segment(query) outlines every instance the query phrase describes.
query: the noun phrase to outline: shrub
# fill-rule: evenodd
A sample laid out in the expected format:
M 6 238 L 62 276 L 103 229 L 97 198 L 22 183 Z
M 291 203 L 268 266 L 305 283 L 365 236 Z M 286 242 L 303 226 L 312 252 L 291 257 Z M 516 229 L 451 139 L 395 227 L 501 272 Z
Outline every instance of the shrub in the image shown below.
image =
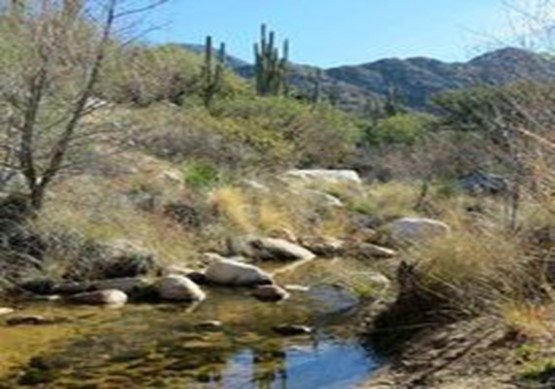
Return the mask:
M 197 188 L 207 187 L 216 183 L 220 178 L 220 173 L 216 167 L 212 164 L 208 162 L 196 160 L 186 161 L 186 163 L 183 170 L 183 174 L 185 183 Z
M 434 122 L 434 117 L 422 114 L 412 114 L 402 113 L 390 117 L 378 120 L 377 124 L 367 132 L 367 140 L 372 144 L 412 144 L 425 135 L 431 129 Z

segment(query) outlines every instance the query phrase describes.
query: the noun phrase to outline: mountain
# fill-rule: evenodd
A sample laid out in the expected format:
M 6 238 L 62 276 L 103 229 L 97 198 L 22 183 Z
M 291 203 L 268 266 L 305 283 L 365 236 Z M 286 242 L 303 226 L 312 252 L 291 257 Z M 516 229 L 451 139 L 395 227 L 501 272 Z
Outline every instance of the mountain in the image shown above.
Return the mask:
M 555 81 L 555 59 L 544 55 L 521 49 L 509 47 L 486 53 L 465 62 L 450 63 L 424 57 L 417 57 L 405 59 L 391 58 L 358 65 L 341 66 L 322 70 L 320 83 L 322 95 L 326 96 L 335 95 L 341 107 L 351 111 L 359 111 L 367 104 L 368 100 L 385 99 L 393 87 L 405 106 L 418 110 L 423 110 L 429 108 L 430 99 L 435 95 L 446 91 L 482 85 L 498 86 L 522 80 L 545 82 Z M 310 96 L 314 93 L 317 67 L 297 64 L 292 64 L 290 74 L 291 82 L 303 95 Z M 252 78 L 254 71 L 253 65 L 236 57 L 228 56 L 228 65 L 240 75 L 246 78 Z M 200 52 L 204 49 L 202 45 L 182 45 L 192 51 Z
M 365 64 L 353 66 L 343 66 L 325 70 L 330 77 L 361 88 L 369 92 L 385 97 L 392 86 L 396 88 L 407 106 L 417 109 L 424 109 L 433 95 L 450 90 L 482 85 L 498 86 L 521 80 L 528 80 L 541 82 L 555 81 L 555 60 L 529 51 L 513 48 L 506 48 L 484 54 L 464 63 L 448 63 L 428 58 L 421 57 L 405 59 L 387 59 Z

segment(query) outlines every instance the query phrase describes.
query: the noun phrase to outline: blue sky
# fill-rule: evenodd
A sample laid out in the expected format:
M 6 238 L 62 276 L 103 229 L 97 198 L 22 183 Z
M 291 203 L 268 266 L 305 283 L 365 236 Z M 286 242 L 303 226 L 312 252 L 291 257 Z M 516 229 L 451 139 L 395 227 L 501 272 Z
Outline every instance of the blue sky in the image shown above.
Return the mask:
M 252 44 L 257 39 L 260 22 L 264 22 L 277 32 L 279 37 L 289 37 L 292 47 L 292 61 L 329 67 L 334 65 L 363 63 L 387 57 L 427 56 L 449 61 L 464 60 L 476 53 L 476 47 L 482 45 L 486 37 L 498 28 L 503 17 L 502 0 L 173 0 L 168 4 L 155 11 L 154 19 L 161 28 L 150 34 L 149 39 L 154 42 L 176 42 L 201 43 L 207 34 L 212 34 L 217 41 L 225 40 L 231 53 L 250 61 L 252 57 Z

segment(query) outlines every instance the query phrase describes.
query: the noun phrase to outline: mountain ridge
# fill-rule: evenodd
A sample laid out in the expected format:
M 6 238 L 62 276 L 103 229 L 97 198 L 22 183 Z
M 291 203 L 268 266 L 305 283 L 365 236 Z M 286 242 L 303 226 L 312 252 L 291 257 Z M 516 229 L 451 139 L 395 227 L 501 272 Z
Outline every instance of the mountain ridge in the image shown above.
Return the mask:
M 319 68 L 311 65 L 291 64 L 290 80 L 305 96 L 311 96 L 315 87 L 315 77 L 317 70 L 321 70 L 321 90 L 324 95 L 336 94 L 340 106 L 350 111 L 361 111 L 369 99 L 385 99 L 394 87 L 403 102 L 407 107 L 417 110 L 429 109 L 430 100 L 433 96 L 447 91 L 483 85 L 500 86 L 523 80 L 542 82 L 555 82 L 555 60 L 544 55 L 513 47 L 506 47 L 478 55 L 465 62 L 448 62 L 424 56 L 416 56 L 403 59 L 394 57 L 359 64 L 338 66 L 329 68 Z M 230 68 L 245 78 L 251 78 L 254 73 L 254 66 L 246 61 L 230 55 L 228 61 Z M 182 45 L 187 49 L 199 52 L 203 46 L 195 45 Z

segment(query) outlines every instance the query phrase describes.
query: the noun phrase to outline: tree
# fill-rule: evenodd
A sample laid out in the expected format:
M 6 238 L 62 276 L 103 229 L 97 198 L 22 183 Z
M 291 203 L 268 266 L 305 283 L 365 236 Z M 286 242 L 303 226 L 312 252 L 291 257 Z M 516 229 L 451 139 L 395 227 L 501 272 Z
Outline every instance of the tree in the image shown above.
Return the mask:
M 82 160 L 82 147 L 92 147 L 100 136 L 113 129 L 100 126 L 88 118 L 103 105 L 94 96 L 103 66 L 111 48 L 115 43 L 114 37 L 116 28 L 123 19 L 154 7 L 166 0 L 144 1 L 138 8 L 130 8 L 128 0 L 106 0 L 91 2 L 80 0 L 66 0 L 61 3 L 54 0 L 44 0 L 39 8 L 20 1 L 16 12 L 9 8 L 0 17 L 0 127 L 2 131 L 0 141 L 3 167 L 20 172 L 25 177 L 30 203 L 33 209 L 38 210 L 42 207 L 46 190 L 60 173 Z

